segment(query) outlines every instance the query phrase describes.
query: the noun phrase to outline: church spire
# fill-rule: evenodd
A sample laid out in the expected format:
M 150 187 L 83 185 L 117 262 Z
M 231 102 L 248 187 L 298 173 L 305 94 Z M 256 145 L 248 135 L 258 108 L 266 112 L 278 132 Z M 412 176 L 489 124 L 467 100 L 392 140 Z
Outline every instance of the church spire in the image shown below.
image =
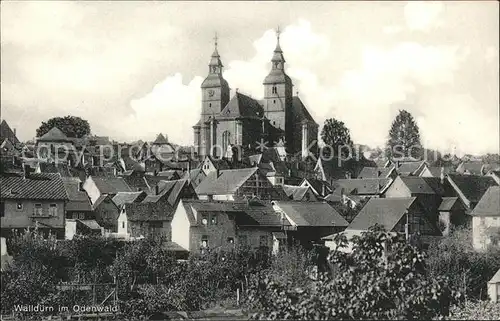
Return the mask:
M 283 52 L 280 46 L 280 39 L 281 31 L 279 27 L 276 30 L 277 43 L 273 56 L 271 60 L 272 64 L 272 69 L 283 69 L 284 67 L 284 63 L 286 62 L 283 55 Z
M 214 51 L 211 57 L 211 59 L 209 65 L 209 69 L 210 73 L 221 73 L 223 65 L 221 61 L 217 46 L 218 46 L 218 37 L 216 32 L 214 38 Z

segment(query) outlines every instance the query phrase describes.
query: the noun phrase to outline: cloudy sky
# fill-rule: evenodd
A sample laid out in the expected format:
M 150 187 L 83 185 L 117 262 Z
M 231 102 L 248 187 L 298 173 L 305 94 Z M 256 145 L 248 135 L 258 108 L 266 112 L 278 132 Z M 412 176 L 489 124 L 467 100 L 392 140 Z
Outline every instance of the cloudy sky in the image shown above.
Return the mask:
M 341 120 L 347 125 L 355 142 L 372 146 L 383 145 L 391 123 L 400 108 L 410 111 L 417 120 L 425 147 L 474 153 L 499 152 L 499 10 L 497 1 L 483 2 L 293 2 L 97 2 L 15 2 L 1 1 L 1 116 L 16 128 L 20 139 L 30 139 L 41 122 L 55 116 L 76 115 L 89 120 L 94 134 L 110 136 L 120 141 L 141 139 L 152 140 L 160 132 L 168 134 L 170 141 L 181 144 L 193 144 L 192 126 L 197 122 L 201 108 L 201 83 L 208 71 L 207 65 L 213 49 L 213 35 L 219 33 L 219 49 L 225 68 L 224 76 L 232 88 L 261 99 L 263 92 L 262 81 L 270 67 L 270 62 L 276 39 L 273 30 L 279 25 L 283 31 L 281 44 L 287 63 L 287 72 L 294 81 L 295 89 L 319 124 L 331 117 Z

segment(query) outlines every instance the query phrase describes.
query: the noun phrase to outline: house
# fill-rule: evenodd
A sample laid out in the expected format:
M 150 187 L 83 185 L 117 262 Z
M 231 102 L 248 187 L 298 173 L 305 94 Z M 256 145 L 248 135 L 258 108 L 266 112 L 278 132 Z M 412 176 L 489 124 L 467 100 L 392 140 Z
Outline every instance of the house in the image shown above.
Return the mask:
M 465 206 L 467 213 L 470 213 L 488 189 L 492 186 L 498 186 L 498 184 L 491 176 L 467 175 L 450 174 L 446 177 L 448 181 L 453 188 L 455 192 L 454 196 L 458 196 L 462 202 Z
M 417 201 L 417 197 L 402 197 L 400 198 L 371 198 L 345 230 L 346 235 L 350 241 L 354 235 L 361 235 L 361 233 L 367 231 L 373 226 L 378 225 L 384 228 L 387 232 L 402 233 L 406 233 L 408 238 L 413 235 L 420 235 L 421 241 L 427 243 L 434 237 L 441 235 L 436 225 L 428 219 L 424 210 Z M 335 235 L 329 235 L 323 239 L 327 241 L 326 245 L 332 249 L 337 245 L 333 242 Z M 352 243 L 351 241 L 347 250 L 348 251 L 352 250 Z
M 57 127 L 53 127 L 46 133 L 42 136 L 37 139 L 36 144 L 36 154 L 38 158 L 47 159 L 58 161 L 62 160 L 67 161 L 71 154 L 72 156 L 76 150 L 73 139 L 67 136 Z M 76 159 L 71 159 L 75 162 L 76 162 Z
M 396 164 L 396 172 L 401 176 L 418 176 L 424 171 L 428 168 L 428 164 L 424 161 L 397 161 Z
M 139 203 L 143 201 L 146 197 L 147 193 L 143 191 L 137 192 L 119 192 L 112 198 L 112 202 L 119 208 L 120 213 L 117 219 L 118 220 L 117 225 L 117 229 L 116 231 L 118 235 L 128 238 L 129 234 L 128 231 L 127 208 L 128 204 Z
M 333 186 L 335 190 L 336 189 L 340 188 L 344 190 L 344 195 L 355 195 L 366 198 L 369 197 L 380 197 L 385 192 L 392 182 L 392 179 L 388 178 L 373 178 L 361 179 L 340 179 L 335 181 Z
M 8 236 L 12 230 L 19 230 L 37 227 L 44 233 L 55 233 L 58 238 L 64 238 L 66 204 L 68 201 L 68 196 L 62 179 L 59 174 L 37 173 L 31 173 L 26 167 L 23 173 L 4 173 L 0 174 L 1 198 L 0 210 L 1 222 L 1 233 Z
M 389 167 L 364 167 L 358 175 L 357 178 L 360 179 L 386 178 L 389 178 L 394 179 L 397 175 L 397 173 L 394 165 L 390 165 Z
M 499 269 L 488 283 L 488 295 L 490 299 L 490 301 L 496 303 L 500 301 L 500 269 Z
M 103 194 L 92 204 L 93 214 L 93 218 L 97 223 L 97 224 L 103 228 L 103 233 L 110 233 L 117 232 L 118 228 L 118 218 L 120 214 L 120 209 L 113 201 L 113 197 L 117 194 Z
M 83 188 L 87 193 L 93 205 L 101 196 L 106 195 L 110 195 L 114 196 L 119 192 L 130 192 L 134 191 L 125 181 L 122 177 L 98 177 L 90 176 L 84 181 Z
M 451 173 L 453 173 L 453 167 L 449 166 L 439 167 L 434 167 L 426 166 L 421 172 L 419 175 L 421 177 L 437 177 L 446 176 Z
M 312 178 L 304 178 L 299 185 L 299 187 L 305 187 L 310 188 L 317 197 L 322 198 L 326 196 L 332 192 L 332 186 L 326 181 L 318 179 Z
M 485 164 L 481 161 L 469 161 L 465 162 L 461 162 L 456 169 L 457 174 L 468 175 L 484 175 L 486 174 L 485 169 Z
M 283 231 L 283 226 L 290 225 L 288 221 L 283 221 L 280 215 L 276 213 L 270 205 L 257 202 L 212 201 L 192 200 L 181 200 L 176 209 L 172 221 L 172 241 L 189 251 L 195 253 L 206 249 L 217 250 L 230 250 L 240 246 L 253 248 L 266 247 L 277 252 L 286 240 Z
M 439 227 L 444 237 L 448 235 L 452 227 L 463 226 L 468 225 L 470 220 L 470 216 L 466 215 L 465 207 L 458 197 L 443 197 L 438 209 L 439 213 Z
M 419 203 L 429 216 L 429 219 L 436 224 L 437 224 L 439 217 L 439 213 L 438 209 L 442 202 L 442 198 L 456 196 L 453 190 L 446 180 L 440 178 L 430 177 L 406 176 L 399 176 L 394 181 L 387 189 L 384 194 L 386 198 L 416 197 Z
M 269 179 L 270 182 L 274 185 L 283 185 L 284 183 L 285 177 L 289 176 L 289 170 L 286 165 L 286 164 L 282 159 L 282 155 L 280 155 L 278 148 L 267 148 L 261 153 L 249 156 L 246 161 L 249 165 L 254 167 L 258 167 L 260 172 Z
M 288 197 L 290 199 L 294 201 L 318 201 L 318 199 L 310 187 L 304 187 L 289 185 L 283 185 L 283 188 L 285 193 Z
M 209 199 L 218 200 L 236 200 L 244 198 L 249 198 L 255 196 L 263 200 L 267 200 L 286 199 L 287 197 L 281 186 L 273 186 L 269 180 L 259 172 L 257 167 L 247 168 L 223 170 L 217 170 L 214 172 L 210 172 L 207 176 L 195 189 L 196 193 L 200 199 L 209 200 Z
M 186 179 L 173 181 L 160 181 L 155 188 L 155 192 L 146 196 L 141 202 L 131 203 L 126 205 L 125 217 L 120 217 L 120 223 L 127 227 L 127 232 L 131 237 L 150 236 L 161 236 L 166 237 L 169 241 L 171 238 L 171 221 L 177 205 L 181 199 L 192 199 L 197 197 L 193 187 Z
M 20 142 L 16 135 L 16 129 L 11 129 L 11 128 L 5 120 L 2 120 L 0 124 L 0 143 L 3 143 L 4 140 L 8 140 L 10 144 L 11 144 L 15 147 L 17 147 L 20 143 Z
M 81 182 L 79 178 L 72 178 L 64 177 L 63 180 L 66 191 L 68 195 L 68 201 L 66 205 L 66 219 L 89 219 L 93 214 L 92 204 L 90 203 L 90 199 L 85 191 L 81 189 Z
M 315 243 L 321 243 L 321 237 L 344 230 L 349 224 L 335 209 L 325 202 L 306 202 L 284 201 L 274 201 L 273 207 L 277 213 L 281 215 L 289 221 L 291 226 L 285 228 L 291 237 L 303 245 L 308 246 Z
M 477 250 L 485 250 L 489 245 L 500 246 L 500 186 L 492 186 L 486 191 L 477 205 L 471 213 L 472 219 L 473 247 Z

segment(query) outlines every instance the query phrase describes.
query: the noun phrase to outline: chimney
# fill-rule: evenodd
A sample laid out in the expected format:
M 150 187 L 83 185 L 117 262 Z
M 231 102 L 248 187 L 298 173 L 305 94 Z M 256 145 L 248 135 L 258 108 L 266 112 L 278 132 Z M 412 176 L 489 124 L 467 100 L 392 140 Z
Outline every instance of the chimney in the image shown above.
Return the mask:
M 443 183 L 444 185 L 444 180 L 445 176 L 444 171 L 444 167 L 441 167 L 440 180 L 442 185 Z
M 13 127 L 13 130 L 14 136 L 17 136 L 16 132 L 17 132 L 15 127 L 14 129 Z

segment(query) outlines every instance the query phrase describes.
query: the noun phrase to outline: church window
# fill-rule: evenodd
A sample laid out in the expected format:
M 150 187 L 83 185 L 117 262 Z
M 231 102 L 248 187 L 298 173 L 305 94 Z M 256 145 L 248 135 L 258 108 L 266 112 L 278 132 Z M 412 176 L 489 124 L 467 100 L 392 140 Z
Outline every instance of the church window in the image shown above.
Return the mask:
M 276 100 L 273 100 L 273 103 L 276 104 Z
M 274 86 L 272 88 L 272 94 L 277 94 L 277 88 L 278 87 Z
M 209 103 L 209 107 L 212 107 L 212 105 L 213 104 Z
M 224 131 L 222 135 L 222 149 L 224 153 L 226 152 L 230 143 L 230 132 L 228 131 Z

